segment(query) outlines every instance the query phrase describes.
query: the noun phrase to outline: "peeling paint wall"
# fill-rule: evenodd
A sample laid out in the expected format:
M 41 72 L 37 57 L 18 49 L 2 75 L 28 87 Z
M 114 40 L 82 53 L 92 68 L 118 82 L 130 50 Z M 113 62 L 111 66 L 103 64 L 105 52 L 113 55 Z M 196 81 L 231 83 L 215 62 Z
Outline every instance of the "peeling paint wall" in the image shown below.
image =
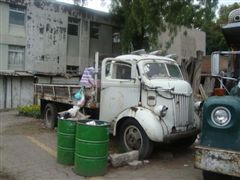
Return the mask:
M 94 44 L 90 45 L 92 43 L 89 36 L 90 32 L 90 22 L 95 21 L 106 24 L 111 24 L 110 17 L 105 13 L 100 13 L 98 14 L 94 13 L 90 10 L 69 5 L 51 3 L 50 1 L 42 0 L 31 0 L 30 4 L 27 8 L 27 21 L 26 25 L 27 33 L 27 61 L 28 67 L 25 68 L 28 70 L 32 70 L 44 72 L 65 73 L 67 65 L 78 66 L 81 73 L 86 66 L 92 65 L 92 56 L 97 51 L 110 54 L 112 53 L 112 43 L 104 43 L 107 41 L 112 41 L 112 33 L 107 29 L 103 30 L 101 37 L 101 44 L 106 44 L 105 47 L 99 46 L 93 50 L 88 49 L 95 45 Z M 73 41 L 67 32 L 68 22 L 68 17 L 80 18 L 79 35 L 79 39 L 75 39 L 75 41 L 72 45 L 68 42 Z M 71 47 L 71 51 L 67 50 Z
M 33 1 L 27 8 L 26 35 L 27 33 L 26 64 L 26 70 L 32 71 L 31 70 L 43 72 L 48 72 L 61 73 L 65 72 L 66 64 L 66 56 L 67 34 L 67 16 L 59 12 L 59 7 L 50 3 L 46 3 L 46 1 Z
M 40 72 L 65 73 L 67 65 L 78 66 L 81 73 L 86 66 L 92 65 L 93 58 L 96 51 L 100 51 L 103 54 L 112 54 L 113 50 L 112 41 L 112 29 L 113 23 L 109 14 L 89 9 L 62 3 L 52 0 L 0 0 L 0 18 L 1 22 L 0 31 L 1 36 L 0 45 L 4 44 L 6 49 L 9 45 L 18 45 L 25 46 L 25 65 L 24 70 Z M 22 27 L 9 24 L 9 4 L 20 5 L 26 7 L 25 20 L 25 26 Z M 68 41 L 70 41 L 68 34 L 68 17 L 72 17 L 80 19 L 79 33 L 79 37 L 73 47 L 69 47 Z M 103 24 L 101 31 L 99 42 L 97 44 L 90 44 L 95 42 L 90 40 L 90 22 L 95 22 Z M 9 68 L 5 65 L 8 63 L 8 53 L 6 50 L 4 57 L 5 64 L 2 62 L 0 69 L 5 70 Z M 68 54 L 68 48 L 74 53 Z M 89 49 L 93 46 L 93 50 Z
M 8 67 L 8 62 L 6 61 L 3 61 L 8 58 L 8 53 L 7 55 L 8 50 L 8 46 L 4 44 L 0 44 L 0 70 L 6 70 Z
M 112 43 L 112 29 L 113 23 L 109 14 L 76 6 L 66 4 L 54 1 L 55 0 L 0 0 L 0 71 L 9 70 L 9 46 L 19 46 L 23 47 L 25 55 L 24 56 L 23 70 L 27 71 L 49 73 L 66 73 L 66 65 L 79 66 L 80 72 L 83 72 L 84 68 L 92 65 L 95 51 L 99 51 L 103 54 L 112 54 L 113 50 Z M 33 103 L 33 78 L 23 77 L 0 76 L 0 109 L 9 108 L 14 108 L 20 105 L 29 105 Z M 25 8 L 25 21 L 24 25 L 20 25 L 11 24 L 9 19 L 10 15 L 10 4 L 24 6 Z M 68 47 L 70 39 L 68 39 L 68 18 L 71 17 L 80 19 L 79 30 L 79 36 L 73 44 L 72 47 Z M 90 34 L 90 22 L 96 22 L 102 25 L 99 36 L 98 42 L 91 41 Z M 53 83 L 71 83 L 78 84 L 79 80 L 79 76 L 73 79 L 75 80 L 67 81 L 62 78 L 58 78 L 46 77 L 45 79 L 41 78 L 40 82 Z M 68 48 L 71 48 L 72 53 L 68 53 Z M 93 51 L 89 49 L 93 47 Z
M 89 56 L 90 48 L 90 20 L 86 19 L 82 19 L 80 25 L 80 36 L 79 53 L 80 54 L 79 61 L 79 69 L 82 74 L 84 70 L 84 67 L 87 67 L 89 63 L 90 54 Z
M 181 27 L 178 31 L 172 43 L 170 43 L 170 47 L 166 49 L 166 46 L 167 42 L 171 41 L 169 34 L 169 32 L 162 33 L 159 37 L 159 39 L 160 49 L 165 50 L 169 54 L 176 54 L 178 57 L 178 63 L 180 64 L 182 59 L 188 59 L 191 57 L 196 57 L 196 51 L 200 50 L 201 52 L 202 50 L 205 56 L 206 48 L 206 36 L 205 32 L 198 30 L 194 29 L 190 29 L 183 27 Z

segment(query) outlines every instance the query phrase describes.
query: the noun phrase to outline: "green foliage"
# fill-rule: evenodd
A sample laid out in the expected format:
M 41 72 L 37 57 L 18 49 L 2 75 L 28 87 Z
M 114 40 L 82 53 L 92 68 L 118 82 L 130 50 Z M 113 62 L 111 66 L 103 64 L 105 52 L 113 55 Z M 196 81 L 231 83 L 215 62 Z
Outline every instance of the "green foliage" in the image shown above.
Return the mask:
M 167 42 L 167 44 L 163 47 L 168 47 L 173 41 L 178 29 L 177 28 L 183 25 L 189 27 L 193 27 L 202 29 L 204 27 L 208 27 L 207 22 L 204 21 L 208 19 L 210 23 L 215 16 L 215 11 L 218 1 L 218 0 L 200 0 L 196 1 L 192 0 L 142 0 L 112 0 L 111 11 L 116 22 L 121 25 L 121 41 L 123 49 L 126 53 L 130 48 L 137 49 L 142 49 L 140 48 L 150 49 L 153 47 L 157 47 L 159 42 L 158 38 L 160 33 L 168 30 L 171 41 Z
M 17 109 L 19 113 L 19 115 L 26 116 L 30 117 L 39 118 L 41 117 L 40 108 L 40 106 L 38 105 L 31 105 L 27 106 L 18 106 Z
M 219 17 L 217 21 L 217 24 L 222 25 L 227 24 L 228 20 L 228 16 L 231 11 L 235 9 L 240 8 L 240 3 L 234 3 L 234 4 L 226 6 L 221 6 L 219 12 Z
M 229 48 L 221 31 L 221 27 L 226 24 L 228 23 L 228 16 L 231 11 L 235 9 L 240 8 L 240 3 L 234 3 L 234 4 L 226 6 L 221 6 L 219 12 L 219 17 L 214 21 L 209 22 L 207 26 L 204 28 L 203 29 L 206 33 L 206 46 L 207 44 L 206 50 L 207 54 L 211 54 L 213 51 L 217 51 L 228 50 Z
M 221 31 L 221 26 L 215 23 L 211 23 L 211 24 L 207 30 L 205 31 L 206 33 L 206 54 L 210 54 L 215 51 L 229 50 L 228 49 L 228 47 L 223 35 Z
M 216 13 L 218 2 L 218 0 L 111 0 L 111 12 L 118 27 L 120 26 L 121 34 L 121 44 L 124 52 L 143 48 L 147 50 L 155 48 L 169 48 L 171 45 L 178 30 L 181 25 L 191 28 L 196 28 L 206 32 L 206 50 L 207 54 L 211 54 L 213 51 L 222 50 L 227 50 L 228 47 L 221 31 L 221 27 L 225 24 L 227 24 L 228 18 L 228 14 L 234 9 L 240 8 L 240 3 L 236 3 L 226 6 L 221 6 L 219 13 L 219 17 L 216 18 Z M 171 33 L 169 33 L 170 40 L 164 44 L 158 39 L 159 35 L 167 30 Z M 89 0 L 74 0 L 76 4 L 83 5 Z

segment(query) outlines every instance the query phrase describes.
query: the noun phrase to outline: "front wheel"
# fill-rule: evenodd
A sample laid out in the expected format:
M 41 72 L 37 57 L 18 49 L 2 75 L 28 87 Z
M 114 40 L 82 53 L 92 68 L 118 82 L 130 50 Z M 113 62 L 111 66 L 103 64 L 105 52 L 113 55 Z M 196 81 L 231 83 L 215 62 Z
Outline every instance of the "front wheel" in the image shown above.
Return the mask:
M 45 108 L 44 114 L 45 120 L 45 126 L 50 129 L 54 129 L 55 125 L 56 127 L 57 117 L 57 109 L 56 105 L 55 105 L 52 103 L 48 103 Z
M 203 180 L 232 180 L 232 177 L 227 175 L 217 173 L 208 171 L 204 171 L 202 172 L 203 174 Z
M 141 126 L 136 120 L 132 119 L 127 119 L 121 126 L 119 135 L 121 147 L 126 151 L 138 150 L 139 152 L 139 157 L 140 159 L 144 159 L 148 157 L 152 152 L 153 148 L 153 142 L 149 139 L 144 130 Z

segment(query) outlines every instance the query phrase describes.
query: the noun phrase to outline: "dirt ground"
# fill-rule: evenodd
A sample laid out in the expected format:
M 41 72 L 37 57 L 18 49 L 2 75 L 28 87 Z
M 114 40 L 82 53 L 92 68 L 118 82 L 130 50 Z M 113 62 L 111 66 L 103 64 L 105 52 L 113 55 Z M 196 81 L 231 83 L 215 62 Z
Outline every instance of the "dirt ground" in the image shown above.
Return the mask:
M 162 145 L 158 146 L 154 151 L 152 155 L 149 159 L 149 163 L 138 167 L 134 167 L 126 166 L 118 168 L 114 168 L 109 165 L 108 170 L 105 176 L 87 178 L 76 175 L 73 171 L 73 166 L 66 166 L 56 163 L 56 144 L 57 137 L 56 130 L 49 130 L 44 127 L 42 120 L 19 116 L 17 115 L 17 111 L 9 111 L 7 112 L 0 112 L 0 179 L 7 180 L 24 180 L 39 179 L 43 180 L 54 179 L 62 180 L 67 179 L 84 179 L 101 180 L 105 179 L 134 180 L 153 180 L 157 179 L 168 180 L 201 180 L 202 178 L 200 170 L 194 169 L 193 165 L 194 147 L 184 149 L 169 147 Z M 117 152 L 117 142 L 115 138 L 111 137 L 110 141 L 109 153 Z

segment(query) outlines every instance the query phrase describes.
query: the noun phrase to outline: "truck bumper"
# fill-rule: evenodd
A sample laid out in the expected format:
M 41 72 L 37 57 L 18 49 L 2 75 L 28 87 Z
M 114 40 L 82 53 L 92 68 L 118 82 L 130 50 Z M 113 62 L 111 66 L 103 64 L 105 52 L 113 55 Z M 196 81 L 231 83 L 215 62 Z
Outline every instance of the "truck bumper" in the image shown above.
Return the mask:
M 210 171 L 223 174 L 240 177 L 240 152 L 227 150 L 206 147 L 200 146 L 198 146 L 194 148 L 196 148 L 195 159 L 195 167 L 203 170 Z
M 172 134 L 166 135 L 165 134 L 164 141 L 165 142 L 169 142 L 185 138 L 199 134 L 200 131 L 197 129 L 196 128 L 183 132 L 177 132 Z

